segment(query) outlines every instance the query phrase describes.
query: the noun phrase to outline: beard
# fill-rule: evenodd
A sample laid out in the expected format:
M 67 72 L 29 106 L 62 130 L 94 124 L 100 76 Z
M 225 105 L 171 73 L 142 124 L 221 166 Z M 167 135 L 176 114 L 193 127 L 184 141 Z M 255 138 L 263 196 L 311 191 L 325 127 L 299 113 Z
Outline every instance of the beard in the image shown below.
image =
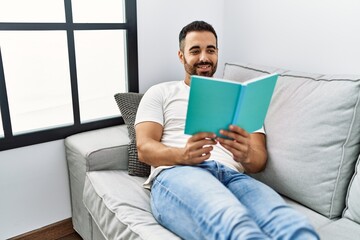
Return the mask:
M 207 62 L 202 61 L 194 64 L 195 65 L 189 65 L 185 58 L 184 61 L 184 67 L 186 72 L 190 75 L 197 75 L 202 76 L 211 77 L 215 74 L 217 67 L 217 63 Z M 209 70 L 207 71 L 202 71 L 201 67 L 203 66 L 210 66 Z

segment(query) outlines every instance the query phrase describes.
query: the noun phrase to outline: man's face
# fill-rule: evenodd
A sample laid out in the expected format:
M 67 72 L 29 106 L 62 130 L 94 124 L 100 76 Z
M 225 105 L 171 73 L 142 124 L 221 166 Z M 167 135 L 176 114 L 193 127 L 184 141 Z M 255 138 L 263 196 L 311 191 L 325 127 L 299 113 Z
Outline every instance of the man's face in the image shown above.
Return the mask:
M 186 73 L 186 77 L 185 81 L 189 86 L 190 82 L 190 75 L 196 75 L 212 77 L 216 71 L 218 58 L 218 50 L 216 46 L 216 39 L 213 33 L 205 31 L 195 31 L 187 34 L 185 39 L 184 50 L 178 53 L 180 59 L 184 66 Z

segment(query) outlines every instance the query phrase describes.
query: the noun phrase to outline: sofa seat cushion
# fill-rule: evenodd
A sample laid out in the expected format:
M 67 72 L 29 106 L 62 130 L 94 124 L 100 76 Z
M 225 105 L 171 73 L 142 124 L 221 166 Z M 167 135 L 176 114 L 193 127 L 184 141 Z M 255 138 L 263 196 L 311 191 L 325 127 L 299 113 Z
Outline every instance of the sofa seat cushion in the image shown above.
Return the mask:
M 339 218 L 343 212 L 348 185 L 354 172 L 356 161 L 360 151 L 360 75 L 326 75 L 311 73 L 305 73 L 258 66 L 249 64 L 245 65 L 239 64 L 226 64 L 224 72 L 224 78 L 241 81 L 264 74 L 278 72 L 279 76 L 271 103 L 265 121 L 264 125 L 267 136 L 267 146 L 269 157 L 265 170 L 253 176 L 270 186 L 280 193 L 330 218 Z
M 109 171 L 96 171 L 88 172 L 86 176 L 83 196 L 83 200 L 86 207 L 105 238 L 110 239 L 152 239 L 163 240 L 179 239 L 176 235 L 159 225 L 152 215 L 149 202 L 150 196 L 150 192 L 141 186 L 146 179 L 142 177 L 130 176 L 126 170 L 111 170 Z
M 355 240 L 360 238 L 360 225 L 350 220 L 345 218 L 342 218 L 329 224 L 317 230 L 319 234 L 321 239 L 328 240 Z
M 290 199 L 284 196 L 282 196 L 287 204 L 288 204 L 293 208 L 307 217 L 309 221 L 316 230 L 317 230 L 325 226 L 334 221 L 334 220 L 328 218 L 309 208 Z

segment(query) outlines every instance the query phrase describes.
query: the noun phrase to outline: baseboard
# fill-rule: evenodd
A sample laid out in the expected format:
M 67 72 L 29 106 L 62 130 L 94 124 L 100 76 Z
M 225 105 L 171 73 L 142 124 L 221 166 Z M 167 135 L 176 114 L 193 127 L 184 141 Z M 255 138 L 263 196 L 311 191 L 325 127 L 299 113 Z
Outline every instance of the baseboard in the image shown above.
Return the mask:
M 66 236 L 75 232 L 74 228 L 73 230 L 72 219 L 70 218 L 52 224 L 23 234 L 9 239 L 10 240 L 51 240 L 60 238 Z

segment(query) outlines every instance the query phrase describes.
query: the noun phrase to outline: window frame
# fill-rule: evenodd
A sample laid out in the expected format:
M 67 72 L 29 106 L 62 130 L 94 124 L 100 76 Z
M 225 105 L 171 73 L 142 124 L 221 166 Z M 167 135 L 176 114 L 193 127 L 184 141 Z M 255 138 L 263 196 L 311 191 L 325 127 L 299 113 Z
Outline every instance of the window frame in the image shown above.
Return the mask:
M 7 94 L 4 71 L 0 45 L 0 97 L 1 117 L 3 125 L 4 137 L 0 139 L 0 151 L 12 149 L 56 140 L 63 139 L 71 135 L 82 132 L 92 130 L 118 125 L 125 124 L 121 116 L 91 122 L 81 123 L 80 114 L 78 85 L 76 68 L 74 31 L 79 30 L 126 30 L 126 51 L 127 83 L 129 92 L 139 92 L 138 73 L 137 19 L 136 4 L 136 0 L 124 0 L 125 8 L 125 23 L 73 23 L 71 0 L 64 0 L 64 8 L 66 19 L 65 23 L 58 23 L 8 22 L 0 22 L 0 31 L 4 30 L 9 31 L 38 31 L 65 30 L 67 35 L 68 50 L 70 74 L 72 102 L 74 123 L 69 126 L 54 128 L 26 133 L 17 135 L 13 135 L 11 123 L 9 104 Z

